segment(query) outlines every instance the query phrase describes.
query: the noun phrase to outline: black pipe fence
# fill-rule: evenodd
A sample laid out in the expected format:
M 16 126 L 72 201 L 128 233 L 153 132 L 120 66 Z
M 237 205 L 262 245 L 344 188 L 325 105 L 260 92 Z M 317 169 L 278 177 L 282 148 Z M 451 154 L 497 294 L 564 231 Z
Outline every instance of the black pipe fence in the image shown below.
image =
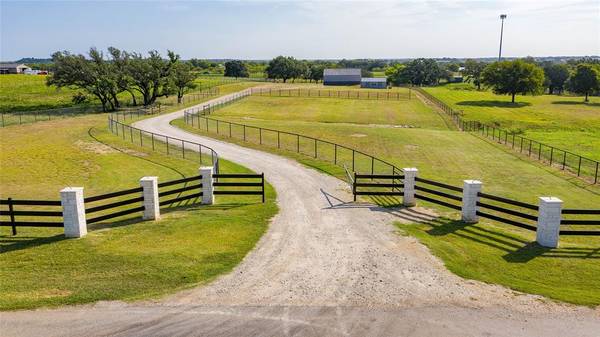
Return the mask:
M 202 131 L 215 134 L 223 137 L 236 139 L 242 141 L 289 151 L 308 156 L 316 159 L 330 162 L 341 167 L 345 165 L 354 172 L 367 172 L 373 174 L 378 173 L 383 174 L 388 173 L 395 174 L 401 172 L 399 168 L 388 162 L 377 158 L 363 152 L 346 146 L 312 137 L 289 132 L 224 121 L 204 116 L 199 113 L 191 113 L 185 112 L 184 117 L 185 122 Z
M 163 153 L 167 155 L 179 156 L 185 159 L 197 161 L 201 165 L 211 165 L 215 167 L 216 172 L 219 172 L 219 158 L 217 152 L 211 148 L 202 144 L 164 135 L 147 131 L 122 123 L 115 119 L 115 115 L 110 114 L 108 118 L 108 126 L 110 131 L 124 140 L 152 150 L 153 151 Z
M 509 147 L 530 158 L 561 170 L 569 172 L 595 184 L 600 182 L 600 162 L 572 152 L 549 145 L 518 135 L 512 132 L 476 121 L 468 121 L 463 118 L 461 114 L 445 103 L 421 88 L 415 87 L 416 91 L 437 106 L 447 114 L 461 131 L 472 132 Z
M 291 88 L 287 89 L 283 88 L 251 88 L 251 95 L 259 96 L 282 97 L 299 97 L 322 98 L 354 99 L 357 100 L 393 100 L 391 101 L 407 100 L 411 100 L 410 87 L 408 93 L 396 91 L 388 91 L 379 89 L 367 90 L 341 90 L 321 89 L 299 88 Z
M 62 209 L 60 200 L 23 200 L 8 198 L 0 201 L 0 227 L 11 227 L 13 236 L 17 234 L 17 227 L 64 227 L 62 220 Z M 43 221 L 49 218 L 52 221 Z M 61 221 L 56 221 L 58 217 Z

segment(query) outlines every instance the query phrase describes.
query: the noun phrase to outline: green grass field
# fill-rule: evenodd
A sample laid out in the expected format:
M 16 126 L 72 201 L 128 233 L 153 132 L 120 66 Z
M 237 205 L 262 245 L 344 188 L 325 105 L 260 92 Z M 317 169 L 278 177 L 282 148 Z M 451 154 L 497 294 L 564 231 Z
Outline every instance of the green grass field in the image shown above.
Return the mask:
M 477 179 L 484 182 L 484 192 L 535 204 L 538 197 L 550 195 L 560 197 L 568 208 L 597 208 L 600 203 L 600 188 L 585 183 L 551 168 L 540 165 L 517 155 L 503 146 L 483 140 L 471 134 L 443 129 L 441 117 L 426 107 L 395 106 L 396 115 L 391 117 L 384 107 L 378 109 L 374 102 L 367 120 L 390 119 L 401 124 L 405 120 L 441 121 L 425 123 L 422 128 L 395 128 L 369 124 L 357 124 L 354 117 L 362 108 L 353 101 L 316 98 L 306 105 L 310 110 L 305 115 L 292 103 L 286 106 L 286 102 L 307 99 L 251 97 L 214 112 L 211 118 L 303 134 L 349 146 L 386 160 L 400 167 L 417 167 L 423 177 L 461 186 L 463 179 Z M 464 277 L 500 284 L 525 292 L 534 293 L 569 302 L 590 305 L 600 305 L 600 266 L 597 262 L 600 237 L 561 237 L 561 248 L 548 251 L 530 243 L 536 240 L 533 233 L 483 220 L 480 225 L 468 226 L 442 218 L 439 223 L 400 225 L 403 230 L 417 237 L 445 262 L 449 269 Z M 320 149 L 318 158 L 312 158 L 313 144 L 309 142 L 300 144 L 302 155 L 295 153 L 296 137 L 285 137 L 280 138 L 281 146 L 293 151 L 277 150 L 277 138 L 269 132 L 262 132 L 262 142 L 268 146 L 260 146 L 257 132 L 246 129 L 246 142 L 241 142 L 241 127 L 233 127 L 232 133 L 238 143 L 291 157 L 306 165 L 343 178 L 343 170 L 319 158 L 333 158 L 328 149 Z M 216 125 L 212 122 L 209 135 L 230 141 L 228 125 L 221 123 L 220 136 L 215 135 Z M 421 205 L 435 208 L 442 214 L 454 219 L 458 216 L 455 212 L 421 201 Z M 173 123 L 189 131 L 205 133 L 178 120 Z M 368 173 L 369 167 L 363 165 L 357 170 Z
M 512 104 L 509 96 L 496 95 L 489 91 L 478 91 L 466 84 L 437 86 L 423 89 L 451 106 L 455 109 L 463 112 L 465 120 L 474 120 L 497 126 L 521 134 L 525 136 L 600 161 L 600 97 L 591 97 L 589 103 L 583 103 L 583 97 L 549 95 L 531 96 L 517 96 L 516 103 Z
M 67 88 L 57 88 L 53 86 L 49 87 L 45 85 L 47 76 L 13 74 L 15 75 L 4 75 L 0 76 L 0 112 L 26 111 L 50 109 L 72 107 L 76 105 L 72 101 L 73 95 L 82 90 Z M 215 86 L 220 86 L 224 84 L 223 79 L 218 79 L 201 77 L 196 80 L 197 88 L 190 91 L 191 92 L 208 88 Z M 129 93 L 122 93 L 118 96 L 122 104 L 126 105 L 131 104 L 131 97 Z M 99 102 L 94 98 L 90 96 L 90 101 L 85 104 L 77 106 L 99 106 Z M 158 99 L 164 104 L 170 103 L 177 97 L 165 97 Z M 236 88 L 230 92 L 237 91 L 240 83 L 227 83 L 232 88 Z M 141 102 L 141 96 L 136 99 Z
M 18 236 L 12 236 L 8 227 L 0 227 L 0 283 L 2 287 L 0 310 L 8 310 L 83 303 L 101 300 L 131 300 L 157 297 L 207 282 L 220 274 L 230 271 L 254 245 L 266 229 L 270 218 L 276 214 L 275 191 L 267 185 L 267 204 L 262 204 L 257 196 L 220 196 L 214 206 L 203 206 L 195 204 L 178 205 L 162 210 L 162 220 L 138 222 L 140 215 L 131 215 L 90 225 L 88 235 L 80 239 L 65 239 L 61 229 L 18 227 Z M 105 115 L 92 115 L 68 119 L 18 126 L 11 126 L 0 129 L 0 198 L 59 199 L 59 190 L 67 186 L 85 186 L 84 195 L 90 196 L 139 186 L 141 176 L 157 175 L 160 182 L 198 174 L 198 161 L 185 160 L 131 144 L 107 131 Z M 246 169 L 223 159 L 220 172 L 250 172 Z
M 443 120 L 429 107 L 424 105 L 417 99 L 397 101 L 385 101 L 321 98 L 323 99 L 288 97 L 269 97 L 253 96 L 245 99 L 243 105 L 233 105 L 219 111 L 217 115 L 238 120 L 288 121 L 318 123 L 342 123 L 351 124 L 378 125 L 384 127 L 398 127 L 409 126 L 421 128 L 442 129 L 447 128 Z

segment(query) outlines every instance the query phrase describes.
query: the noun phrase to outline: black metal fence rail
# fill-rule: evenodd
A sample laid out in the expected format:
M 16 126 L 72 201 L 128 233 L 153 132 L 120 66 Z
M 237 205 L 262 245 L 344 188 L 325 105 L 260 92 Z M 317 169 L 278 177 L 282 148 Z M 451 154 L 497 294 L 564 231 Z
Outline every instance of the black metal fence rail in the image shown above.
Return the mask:
M 474 132 L 479 135 L 488 138 L 512 148 L 520 153 L 524 153 L 530 158 L 559 169 L 570 172 L 595 184 L 600 182 L 600 162 L 575 153 L 546 144 L 524 137 L 518 135 L 512 132 L 476 121 L 468 121 L 463 118 L 461 113 L 456 111 L 450 106 L 421 88 L 414 87 L 419 93 L 446 113 L 450 117 L 460 130 L 470 132 Z
M 341 167 L 346 165 L 354 172 L 363 172 L 373 174 L 377 173 L 384 174 L 394 174 L 402 172 L 399 168 L 388 162 L 372 156 L 363 152 L 340 144 L 290 132 L 276 130 L 220 120 L 204 116 L 198 113 L 184 113 L 184 119 L 186 123 L 206 132 L 229 138 L 237 139 L 241 141 L 248 142 L 263 146 L 268 146 L 282 150 L 285 150 L 312 157 L 316 159 L 328 161 Z
M 177 203 L 177 206 L 181 206 L 183 202 L 188 202 L 195 203 L 202 198 L 203 194 L 202 190 L 203 186 L 202 181 L 201 183 L 202 176 L 198 175 L 198 176 L 189 177 L 165 182 L 159 183 L 158 186 L 159 206 L 171 206 Z
M 351 178 L 353 197 L 355 202 L 358 195 L 373 196 L 403 196 L 402 188 L 405 186 L 402 182 L 404 175 L 396 174 L 389 175 L 381 174 L 357 174 L 355 171 L 353 179 Z M 367 180 L 367 183 L 362 181 Z
M 11 227 L 13 236 L 17 234 L 17 227 L 63 227 L 61 201 L 59 200 L 21 200 L 8 198 L 0 200 L 0 226 L 5 227 Z M 60 221 L 42 221 L 47 219 L 56 220 L 55 218 L 60 218 Z
M 577 235 L 600 236 L 600 218 L 589 219 L 588 215 L 600 215 L 600 209 L 562 209 L 563 220 L 561 220 L 561 227 L 565 226 L 568 228 L 559 230 L 560 235 Z M 589 230 L 587 226 L 599 226 L 594 230 Z M 565 217 L 563 215 L 574 215 L 575 218 L 569 216 Z
M 415 179 L 415 191 L 420 192 L 415 194 L 415 198 L 423 200 L 447 207 L 456 210 L 461 210 L 461 205 L 457 205 L 449 201 L 462 201 L 462 195 L 455 195 L 450 192 L 458 192 L 462 193 L 462 188 L 431 180 L 417 177 Z M 444 198 L 442 200 L 438 197 Z
M 180 156 L 184 159 L 195 160 L 201 164 L 208 163 L 215 167 L 216 172 L 219 172 L 219 158 L 217 152 L 211 148 L 202 144 L 164 135 L 142 130 L 120 122 L 111 114 L 108 118 L 108 126 L 110 131 L 125 140 L 135 144 L 139 144 L 140 147 L 147 147 L 153 151 L 160 152 L 170 155 Z
M 480 192 L 477 196 L 481 199 L 476 204 L 478 209 L 483 208 L 487 211 L 482 211 L 478 210 L 476 214 L 481 217 L 533 231 L 536 230 L 535 222 L 537 222 L 537 214 L 535 215 L 526 212 L 538 211 L 538 206 L 493 195 Z M 511 206 L 507 207 L 518 207 L 518 210 L 507 208 L 506 204 Z
M 44 121 L 67 118 L 85 114 L 101 112 L 102 110 L 101 106 L 92 105 L 88 106 L 79 107 L 81 106 L 51 109 L 16 111 L 0 111 L 0 127 L 12 125 L 17 125 L 35 123 L 35 122 Z
M 410 88 L 408 88 L 409 92 L 405 93 L 396 91 L 368 90 L 341 90 L 321 89 L 299 88 L 291 88 L 287 89 L 277 88 L 251 88 L 251 95 L 259 96 L 282 97 L 299 97 L 322 98 L 335 98 L 344 99 L 367 100 L 382 100 L 391 101 L 407 100 L 411 99 Z
M 143 206 L 139 206 L 139 203 L 143 203 L 143 196 L 139 195 L 142 193 L 142 186 L 130 189 L 84 198 L 85 211 L 87 219 L 86 222 L 90 224 L 138 212 L 145 210 Z M 132 204 L 138 204 L 137 206 L 126 209 L 122 209 L 123 206 L 131 205 Z M 98 205 L 97 202 L 109 200 L 109 202 Z M 132 197 L 129 196 L 135 193 L 138 196 Z M 124 196 L 128 196 L 126 199 L 120 199 Z M 90 219 L 89 214 L 95 214 Z M 114 209 L 120 209 L 115 212 Z M 98 215 L 94 213 L 102 213 Z
M 264 173 L 259 174 L 214 174 L 213 176 L 216 180 L 213 184 L 215 190 L 213 191 L 214 195 L 258 195 L 262 196 L 262 202 L 265 203 L 265 186 Z

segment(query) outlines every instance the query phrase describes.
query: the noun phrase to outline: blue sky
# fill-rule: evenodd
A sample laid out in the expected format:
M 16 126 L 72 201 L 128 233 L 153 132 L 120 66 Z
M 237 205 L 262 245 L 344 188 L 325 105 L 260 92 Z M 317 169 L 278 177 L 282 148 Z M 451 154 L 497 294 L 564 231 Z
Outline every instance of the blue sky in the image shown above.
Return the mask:
M 104 49 L 109 46 L 140 52 L 156 49 L 163 53 L 169 48 L 187 58 L 223 58 L 268 59 L 278 55 L 290 55 L 299 58 L 389 58 L 420 57 L 484 57 L 497 55 L 500 25 L 498 14 L 507 13 L 503 51 L 505 56 L 594 55 L 600 54 L 600 0 L 582 1 L 373 1 L 366 2 L 346 1 L 311 2 L 307 1 L 112 1 L 49 1 L 37 2 L 0 0 L 0 59 L 5 61 L 26 57 L 48 57 L 53 51 L 62 50 L 84 53 L 92 46 Z

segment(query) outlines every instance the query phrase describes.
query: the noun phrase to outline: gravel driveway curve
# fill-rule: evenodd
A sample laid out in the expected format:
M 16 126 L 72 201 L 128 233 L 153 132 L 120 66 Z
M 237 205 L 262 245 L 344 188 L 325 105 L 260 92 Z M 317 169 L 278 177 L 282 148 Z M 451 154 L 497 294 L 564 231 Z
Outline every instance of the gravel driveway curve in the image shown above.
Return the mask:
M 282 157 L 189 133 L 170 125 L 170 121 L 183 116 L 183 110 L 134 123 L 137 128 L 204 144 L 216 150 L 221 157 L 241 164 L 257 172 L 263 172 L 278 194 L 279 213 L 272 221 L 268 231 L 238 267 L 208 285 L 181 292 L 161 300 L 131 303 L 107 302 L 49 310 L 21 311 L 0 314 L 0 330 L 3 336 L 351 336 L 597 336 L 600 329 L 600 310 L 555 303 L 539 296 L 518 293 L 503 287 L 463 279 L 452 274 L 415 239 L 397 234 L 392 221 L 411 222 L 430 219 L 433 215 L 429 210 L 418 208 L 396 210 L 384 209 L 368 204 L 353 204 L 349 188 L 341 181 Z

